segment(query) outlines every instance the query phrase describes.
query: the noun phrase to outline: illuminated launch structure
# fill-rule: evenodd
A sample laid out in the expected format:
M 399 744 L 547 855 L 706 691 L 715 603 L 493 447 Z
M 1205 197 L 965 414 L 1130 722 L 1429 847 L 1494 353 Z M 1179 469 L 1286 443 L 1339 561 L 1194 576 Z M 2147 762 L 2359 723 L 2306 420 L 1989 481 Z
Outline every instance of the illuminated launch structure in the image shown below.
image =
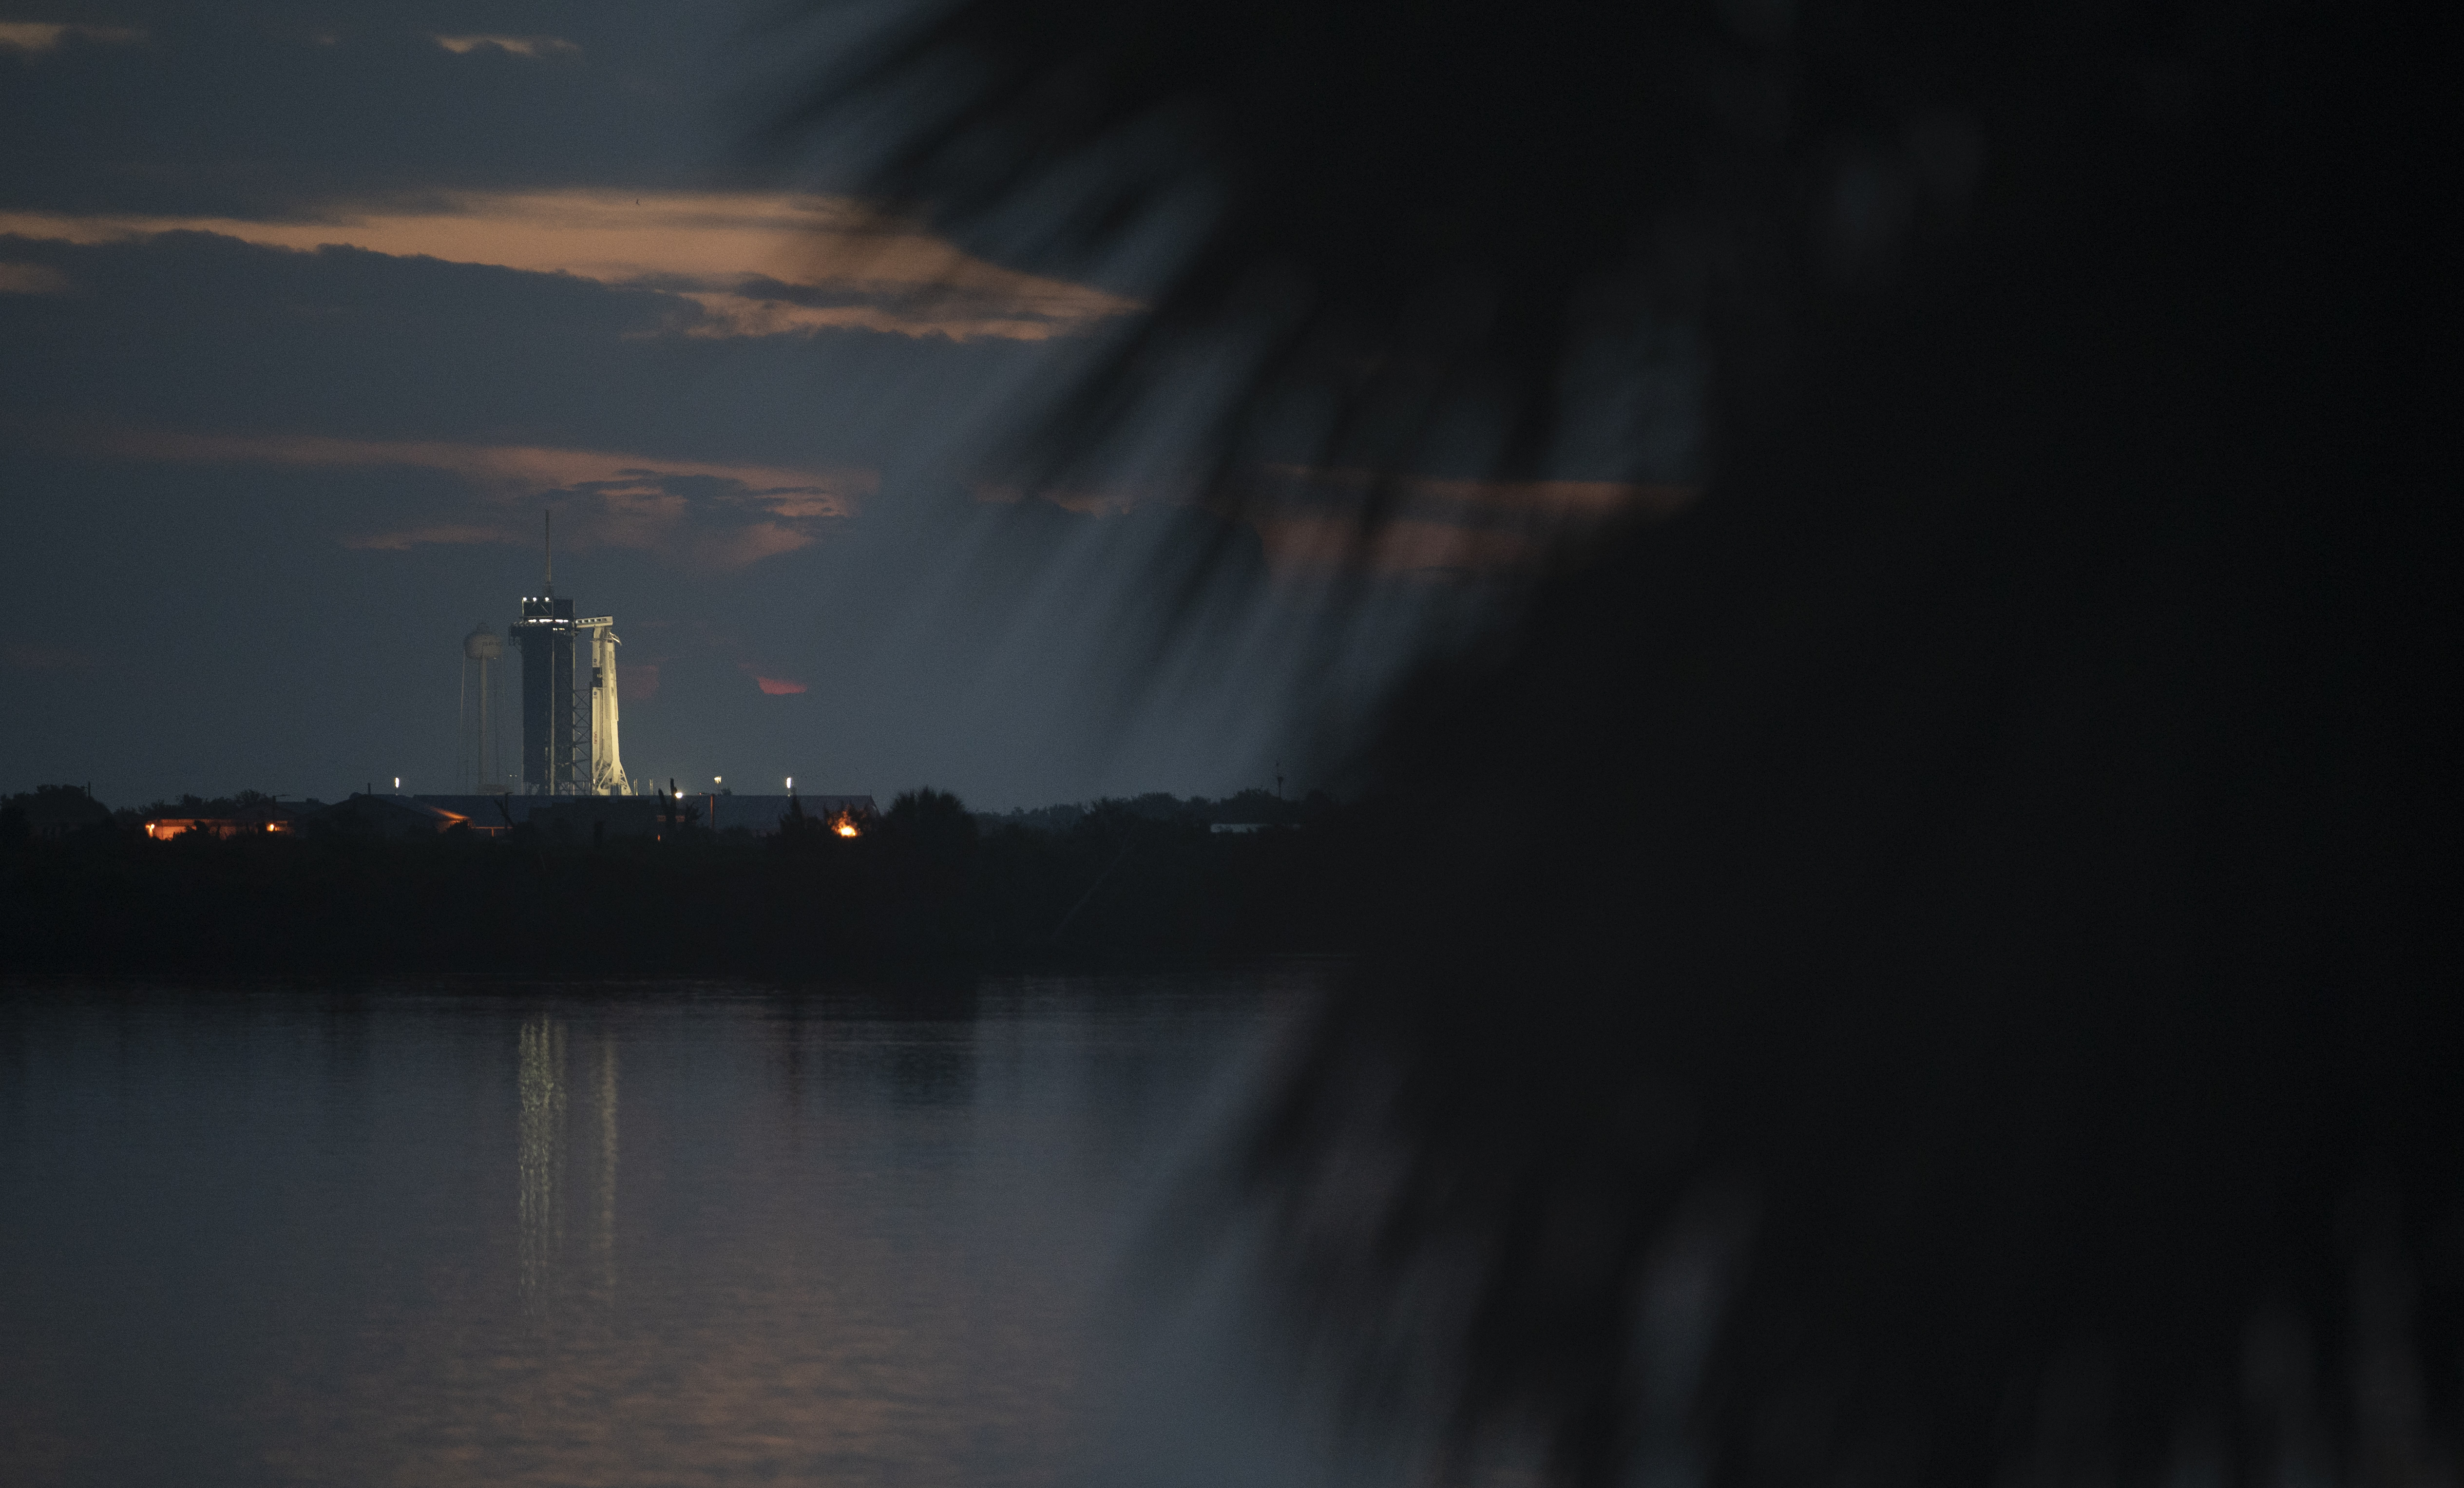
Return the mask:
M 576 620 L 576 632 L 587 632 L 590 646 L 588 742 L 589 763 L 589 795 L 629 795 L 629 786 L 621 765 L 616 651 L 621 640 L 614 632 L 612 616 Z
M 608 616 L 576 619 L 573 601 L 553 596 L 552 513 L 542 530 L 547 543 L 543 594 L 523 599 L 513 630 L 522 660 L 522 755 L 520 777 L 527 793 L 541 795 L 619 795 L 630 792 L 620 757 L 614 620 Z M 577 641 L 586 635 L 589 650 L 583 678 L 577 678 Z
M 496 697 L 497 676 L 503 651 L 503 640 L 481 624 L 464 639 L 457 742 L 456 778 L 458 788 L 473 794 L 505 790 L 499 743 L 501 724 Z
M 574 602 L 553 597 L 552 533 L 544 594 L 520 600 L 520 617 L 512 626 L 521 656 L 522 754 L 520 778 L 528 794 L 561 795 L 583 794 L 575 769 L 577 736 L 587 725 L 575 708 L 573 668 Z

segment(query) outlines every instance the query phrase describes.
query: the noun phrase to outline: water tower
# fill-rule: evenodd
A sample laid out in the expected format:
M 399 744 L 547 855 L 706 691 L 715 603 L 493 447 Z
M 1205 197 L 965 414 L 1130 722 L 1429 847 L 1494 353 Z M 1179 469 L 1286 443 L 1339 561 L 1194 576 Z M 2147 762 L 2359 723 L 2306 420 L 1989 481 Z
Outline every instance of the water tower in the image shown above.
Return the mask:
M 500 711 L 496 700 L 497 676 L 503 652 L 503 640 L 481 623 L 463 641 L 455 780 L 459 788 L 474 793 L 504 789 L 498 736 Z

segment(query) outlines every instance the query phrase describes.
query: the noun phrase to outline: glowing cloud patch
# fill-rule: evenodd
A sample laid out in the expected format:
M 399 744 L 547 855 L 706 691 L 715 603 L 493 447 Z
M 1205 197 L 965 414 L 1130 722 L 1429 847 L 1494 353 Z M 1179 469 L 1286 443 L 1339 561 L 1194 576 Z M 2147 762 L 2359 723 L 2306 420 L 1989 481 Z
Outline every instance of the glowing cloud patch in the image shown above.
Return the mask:
M 1351 517 L 1267 516 L 1253 519 L 1270 565 L 1281 572 L 1328 571 L 1354 568 L 1397 575 L 1423 575 L 1450 579 L 1515 570 L 1539 560 L 1540 545 L 1522 534 L 1476 530 L 1450 522 L 1410 519 L 1390 520 L 1364 549 L 1357 525 Z
M 71 288 L 70 280 L 56 269 L 47 265 L 12 262 L 0 262 L 0 294 L 63 294 Z
M 766 509 L 800 516 L 850 516 L 858 501 L 877 488 L 878 474 L 869 470 L 819 470 L 671 459 L 614 451 L 419 441 L 360 441 L 313 436 L 229 436 L 137 432 L 103 441 L 104 449 L 119 456 L 184 463 L 253 463 L 300 466 L 408 466 L 447 470 L 501 494 L 529 494 L 569 488 L 593 488 L 602 495 L 655 497 L 657 481 L 676 477 L 708 477 L 737 484 L 761 500 Z
M 671 554 L 689 568 L 731 571 L 811 544 L 825 522 L 849 517 L 878 487 L 878 472 L 867 470 L 811 470 L 668 459 L 619 451 L 404 441 L 355 441 L 314 436 L 232 436 L 134 432 L 90 443 L 110 456 L 185 463 L 261 464 L 301 467 L 407 467 L 443 470 L 465 481 L 482 500 L 498 504 L 553 495 L 569 502 L 581 523 L 572 531 L 576 540 Z M 341 541 L 358 550 L 402 551 L 427 545 L 529 544 L 539 540 L 528 511 L 355 535 Z
M 523 36 L 495 34 L 474 34 L 453 35 L 432 34 L 430 38 L 446 51 L 459 55 L 490 50 L 535 58 L 580 53 L 580 45 L 564 38 L 548 35 Z
M 1624 481 L 1463 479 L 1406 474 L 1384 478 L 1391 513 L 1375 534 L 1363 534 L 1357 514 L 1381 476 L 1367 470 L 1267 466 L 1246 514 L 1259 534 L 1272 566 L 1285 571 L 1359 569 L 1455 580 L 1546 566 L 1569 539 L 1613 520 L 1662 518 L 1683 510 L 1696 496 L 1692 489 L 1672 484 Z
M 147 33 L 141 28 L 50 22 L 0 21 L 0 49 L 16 51 L 28 57 L 56 49 L 67 37 L 74 36 L 85 41 L 102 44 L 135 44 L 146 40 Z
M 1133 300 L 1095 288 L 1012 270 L 976 258 L 916 225 L 847 197 L 571 191 L 463 193 L 404 207 L 338 210 L 315 221 L 252 221 L 215 217 L 108 216 L 0 210 L 0 234 L 93 245 L 187 230 L 298 251 L 332 246 L 575 276 L 675 295 L 682 302 L 673 331 L 695 337 L 760 337 L 857 329 L 909 336 L 1034 340 L 1077 334 L 1139 308 Z
M 1534 480 L 1484 480 L 1406 475 L 1394 478 L 1394 494 L 1425 509 L 1458 513 L 1524 514 L 1582 519 L 1626 514 L 1669 515 L 1688 505 L 1696 493 L 1689 488 L 1664 483 L 1551 479 Z M 1323 469 L 1290 465 L 1271 465 L 1265 473 L 1296 493 L 1317 492 L 1350 500 L 1367 492 L 1378 479 L 1375 471 L 1355 469 Z
M 808 690 L 806 685 L 792 681 L 762 676 L 756 674 L 755 680 L 760 691 L 767 695 L 790 695 L 803 693 Z

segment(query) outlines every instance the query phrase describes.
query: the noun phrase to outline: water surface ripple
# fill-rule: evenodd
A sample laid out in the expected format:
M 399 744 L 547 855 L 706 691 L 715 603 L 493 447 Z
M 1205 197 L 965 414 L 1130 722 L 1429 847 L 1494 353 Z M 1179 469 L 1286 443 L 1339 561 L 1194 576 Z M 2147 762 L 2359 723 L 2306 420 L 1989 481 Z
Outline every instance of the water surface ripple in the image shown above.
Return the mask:
M 8 1483 L 1018 1484 L 1287 1479 L 1183 1340 L 1165 1346 L 1123 1266 L 1172 1168 L 1221 1116 L 1313 979 L 1307 969 L 1232 976 L 986 982 L 970 993 L 794 995 L 732 986 L 396 987 L 344 991 L 104 987 L 0 988 L 0 1422 Z

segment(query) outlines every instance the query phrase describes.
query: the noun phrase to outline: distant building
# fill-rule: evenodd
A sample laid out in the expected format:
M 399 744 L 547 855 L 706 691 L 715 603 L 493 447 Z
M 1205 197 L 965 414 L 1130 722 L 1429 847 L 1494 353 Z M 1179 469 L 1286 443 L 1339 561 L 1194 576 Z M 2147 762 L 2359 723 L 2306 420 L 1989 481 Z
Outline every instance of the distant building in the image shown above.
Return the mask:
M 426 805 L 411 797 L 355 794 L 345 800 L 297 818 L 297 829 L 390 840 L 412 840 L 434 836 L 472 820 L 458 813 Z
M 500 834 L 527 820 L 534 807 L 550 805 L 550 798 L 537 798 L 500 793 L 474 794 L 418 794 L 389 798 L 427 807 L 451 817 L 480 835 Z
M 659 837 L 666 831 L 670 807 L 667 796 L 580 796 L 422 795 L 378 799 L 415 803 L 453 817 L 476 832 L 492 836 L 526 821 L 554 836 L 578 841 L 607 837 Z M 752 796 L 720 794 L 678 795 L 674 806 L 692 825 L 721 831 L 740 828 L 762 837 L 776 832 L 793 799 L 810 819 L 866 818 L 877 812 L 869 795 L 806 796 Z
M 227 816 L 160 816 L 141 823 L 145 836 L 157 840 L 166 840 L 193 833 L 203 833 L 224 838 L 247 835 L 279 835 L 292 833 L 312 809 L 261 799 L 241 806 Z
M 830 820 L 848 815 L 860 818 L 877 814 L 871 796 L 760 796 L 718 794 L 682 795 L 682 804 L 699 810 L 701 824 L 718 832 L 741 827 L 760 837 L 776 833 L 794 800 L 808 819 Z

